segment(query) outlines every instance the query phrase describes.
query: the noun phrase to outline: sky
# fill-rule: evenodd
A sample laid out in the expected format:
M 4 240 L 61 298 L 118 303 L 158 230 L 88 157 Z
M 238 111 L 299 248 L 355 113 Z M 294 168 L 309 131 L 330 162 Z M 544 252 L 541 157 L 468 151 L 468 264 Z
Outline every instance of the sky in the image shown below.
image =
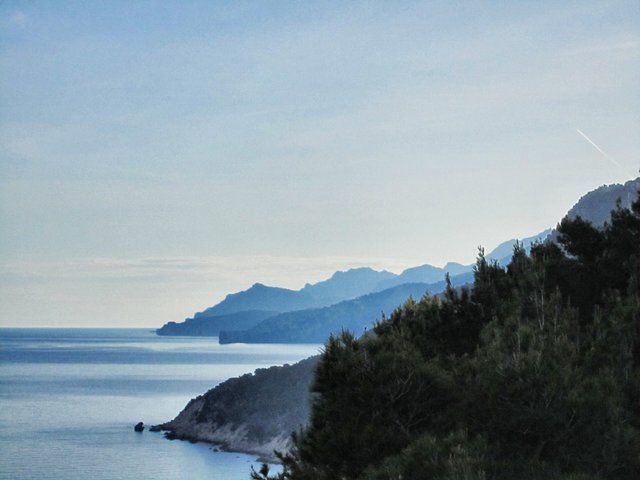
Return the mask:
M 620 183 L 637 176 L 640 165 L 640 4 L 636 1 L 444 2 L 142 1 L 4 1 L 0 4 L 0 326 L 159 326 L 170 320 L 178 321 L 258 282 L 295 289 L 328 277 L 333 271 L 362 266 L 395 271 L 426 263 L 440 266 L 449 261 L 473 263 L 479 244 L 490 250 L 506 239 L 528 237 L 555 225 L 580 196 L 603 184 Z

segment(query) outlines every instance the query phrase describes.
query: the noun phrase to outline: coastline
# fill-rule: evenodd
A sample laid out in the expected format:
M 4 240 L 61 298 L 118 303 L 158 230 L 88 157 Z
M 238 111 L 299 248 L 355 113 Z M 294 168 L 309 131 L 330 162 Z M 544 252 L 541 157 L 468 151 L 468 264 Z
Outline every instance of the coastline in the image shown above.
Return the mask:
M 162 431 L 167 440 L 182 440 L 194 443 L 207 443 L 227 452 L 235 452 L 258 456 L 258 460 L 270 463 L 278 463 L 274 450 L 282 451 L 290 448 L 290 435 L 283 433 L 260 442 L 250 439 L 248 424 L 242 423 L 238 424 L 228 423 L 220 425 L 208 421 L 206 422 L 198 421 L 198 417 L 206 402 L 204 395 L 191 400 L 181 412 L 172 420 L 159 425 L 152 426 L 153 431 Z
M 171 441 L 186 441 L 193 444 L 200 443 L 210 445 L 214 451 L 219 451 L 231 453 L 237 453 L 255 456 L 257 462 L 272 464 L 281 464 L 280 460 L 275 454 L 274 450 L 283 451 L 289 448 L 288 441 L 285 447 L 267 450 L 267 443 L 262 446 L 258 445 L 254 448 L 239 445 L 229 441 L 225 441 L 219 438 L 215 440 L 210 436 L 200 436 L 187 433 L 176 429 L 167 425 L 172 422 L 168 422 L 150 427 L 149 431 L 155 433 L 162 433 L 165 439 Z

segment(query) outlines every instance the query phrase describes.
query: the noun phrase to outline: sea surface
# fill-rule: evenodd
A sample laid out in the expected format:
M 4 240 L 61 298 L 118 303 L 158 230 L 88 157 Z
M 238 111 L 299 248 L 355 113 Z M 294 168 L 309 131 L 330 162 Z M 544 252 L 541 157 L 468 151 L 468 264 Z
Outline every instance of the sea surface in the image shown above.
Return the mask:
M 165 422 L 175 417 L 190 400 L 228 378 L 252 372 L 257 368 L 295 362 L 318 352 L 320 345 L 218 345 L 217 338 L 187 337 L 160 337 L 146 329 L 0 329 L 0 479 L 156 479 L 225 480 L 248 479 L 251 464 L 256 465 L 255 457 L 233 452 L 218 452 L 211 445 L 167 440 L 162 433 L 149 432 L 135 433 L 132 428 L 140 420 L 149 425 Z

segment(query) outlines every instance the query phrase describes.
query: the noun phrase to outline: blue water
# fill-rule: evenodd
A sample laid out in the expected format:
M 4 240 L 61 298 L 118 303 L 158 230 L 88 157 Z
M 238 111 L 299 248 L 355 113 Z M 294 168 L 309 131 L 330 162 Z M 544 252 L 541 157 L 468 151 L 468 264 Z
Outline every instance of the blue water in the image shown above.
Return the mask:
M 214 451 L 210 445 L 166 440 L 161 433 L 135 433 L 132 426 L 139 421 L 151 425 L 172 419 L 191 399 L 230 377 L 241 375 L 262 367 L 294 362 L 318 352 L 318 345 L 219 345 L 216 338 L 176 337 L 158 337 L 149 330 L 133 329 L 0 329 L 0 479 L 192 479 L 246 480 L 255 458 L 244 454 Z

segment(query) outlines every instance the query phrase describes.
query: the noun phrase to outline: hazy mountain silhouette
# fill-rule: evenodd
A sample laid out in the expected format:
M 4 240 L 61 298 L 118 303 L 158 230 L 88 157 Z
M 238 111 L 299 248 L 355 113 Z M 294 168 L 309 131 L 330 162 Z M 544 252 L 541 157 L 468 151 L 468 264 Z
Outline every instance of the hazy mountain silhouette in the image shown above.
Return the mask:
M 169 336 L 176 335 L 203 336 L 218 336 L 221 329 L 232 329 L 243 330 L 251 328 L 263 320 L 280 313 L 276 311 L 254 310 L 250 310 L 215 316 L 208 316 L 200 315 L 193 318 L 189 318 L 180 323 L 173 322 L 169 322 L 162 327 L 156 330 L 156 334 Z
M 335 272 L 329 279 L 313 284 L 307 284 L 301 291 L 309 294 L 315 298 L 325 300 L 331 304 L 347 299 L 358 297 L 371 292 L 381 283 L 385 281 L 397 278 L 396 274 L 386 271 L 377 271 L 367 267 L 349 269 L 347 272 L 339 271 Z
M 169 322 L 155 332 L 161 335 L 190 335 L 217 336 L 222 328 L 228 330 L 242 330 L 250 328 L 266 318 L 264 313 L 270 313 L 270 316 L 286 312 L 302 310 L 327 306 L 371 292 L 380 281 L 395 277 L 393 273 L 385 271 L 378 271 L 366 267 L 335 272 L 329 279 L 313 284 L 308 284 L 300 290 L 296 290 L 267 286 L 258 282 L 248 289 L 240 292 L 229 294 L 221 302 L 198 313 L 182 322 Z
M 528 254 L 532 244 L 536 242 L 542 242 L 548 238 L 554 230 L 552 229 L 547 229 L 539 234 L 519 240 L 517 239 L 512 239 L 504 242 L 499 245 L 485 257 L 489 260 L 496 260 L 500 265 L 505 266 L 510 262 L 514 246 L 517 242 L 523 245 Z
M 433 266 L 428 264 L 409 268 L 405 270 L 399 275 L 393 278 L 387 279 L 377 284 L 375 290 L 379 291 L 383 290 L 407 283 L 434 283 L 443 280 L 445 276 L 445 269 Z M 472 266 L 463 267 L 467 270 L 465 271 L 470 271 Z
M 444 291 L 446 284 L 444 279 L 430 284 L 422 283 L 407 283 L 378 292 L 372 293 L 327 307 L 283 313 L 266 319 L 246 331 L 228 331 L 224 330 L 220 332 L 220 343 L 322 343 L 332 333 L 337 334 L 345 329 L 360 334 L 376 320 L 385 315 L 389 315 L 409 298 L 419 299 L 427 293 L 436 294 Z M 451 278 L 452 286 L 461 286 L 473 280 L 473 272 L 468 272 Z
M 194 319 L 189 319 L 181 323 L 170 322 L 157 331 L 160 335 L 220 335 L 220 342 L 322 342 L 330 332 L 336 333 L 342 328 L 357 332 L 384 313 L 389 314 L 410 295 L 420 298 L 425 292 L 436 294 L 443 291 L 445 274 L 449 273 L 454 287 L 473 280 L 473 266 L 450 262 L 442 268 L 427 264 L 406 269 L 399 275 L 364 267 L 334 273 L 329 279 L 294 290 L 272 287 L 257 283 L 247 290 L 229 295 L 220 303 L 194 315 Z M 566 214 L 572 218 L 578 215 L 601 226 L 620 197 L 622 207 L 629 206 L 640 187 L 640 178 L 619 185 L 602 186 L 583 196 Z M 518 241 L 528 250 L 534 242 L 555 238 L 555 230 L 549 229 L 521 240 L 513 239 L 503 242 L 485 256 L 505 267 L 509 263 L 514 244 Z
M 283 312 L 320 306 L 320 303 L 313 297 L 305 292 L 276 287 L 267 286 L 260 283 L 256 283 L 248 289 L 237 293 L 228 294 L 223 301 L 203 311 L 196 314 L 193 318 L 204 317 L 211 317 L 251 310 L 261 310 Z

